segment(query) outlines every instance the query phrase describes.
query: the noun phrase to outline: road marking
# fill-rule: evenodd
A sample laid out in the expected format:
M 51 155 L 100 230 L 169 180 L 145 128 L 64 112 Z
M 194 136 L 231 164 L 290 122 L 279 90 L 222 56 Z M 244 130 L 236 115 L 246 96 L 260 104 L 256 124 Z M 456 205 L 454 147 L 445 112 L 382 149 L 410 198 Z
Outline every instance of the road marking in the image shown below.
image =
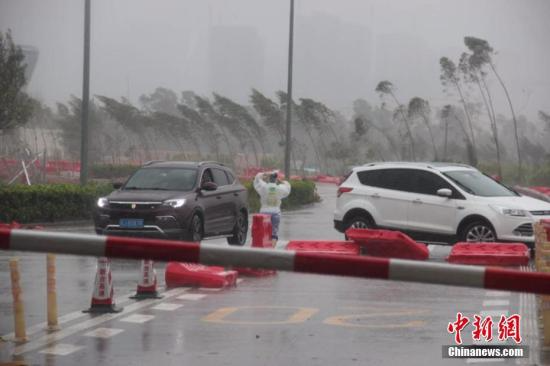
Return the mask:
M 156 300 L 150 299 L 132 303 L 124 308 L 122 312 L 118 313 L 100 315 L 79 323 L 73 325 L 56 332 L 48 334 L 27 343 L 17 346 L 14 350 L 13 355 L 17 356 L 28 352 L 36 350 L 55 343 L 65 338 L 77 333 L 97 326 L 105 322 L 122 317 L 143 308 L 156 304 L 173 297 L 178 296 L 189 290 L 187 289 L 174 289 L 163 293 L 164 298 Z
M 183 294 L 185 295 L 178 296 L 177 299 L 181 300 L 185 300 L 196 301 L 204 298 L 207 295 L 201 294 Z
M 114 336 L 124 331 L 123 329 L 111 328 L 97 328 L 83 335 L 85 336 L 106 339 Z
M 432 244 L 428 244 L 430 245 L 427 245 L 427 247 L 429 251 L 430 255 L 431 255 L 436 246 Z
M 75 346 L 70 344 L 59 343 L 54 345 L 53 345 L 39 352 L 40 353 L 52 355 L 63 356 L 71 354 L 83 348 L 83 347 L 79 346 Z
M 170 303 L 161 303 L 153 307 L 152 308 L 152 309 L 157 310 L 168 311 L 172 311 L 177 309 L 183 306 L 182 304 Z
M 510 306 L 510 301 L 508 300 L 484 300 L 483 302 L 483 306 L 486 307 Z
M 508 315 L 508 310 L 503 310 L 505 309 L 501 310 L 484 310 L 480 311 L 480 315 L 483 317 L 491 316 L 491 318 L 496 318 L 500 320 L 501 316 L 503 315 L 507 317 Z
M 224 289 L 225 288 L 207 288 L 201 287 L 197 289 L 200 291 L 214 292 L 218 292 Z
M 124 322 L 141 324 L 151 320 L 155 318 L 156 317 L 152 315 L 138 314 L 133 314 L 125 318 L 119 320 L 123 322 Z
M 74 312 L 63 315 L 58 318 L 58 324 L 61 325 L 68 323 L 72 321 L 80 318 L 89 316 L 88 314 L 83 312 L 79 310 Z M 42 322 L 29 327 L 26 332 L 27 336 L 29 337 L 42 331 L 47 330 L 47 322 Z M 135 293 L 128 293 L 128 294 L 115 298 L 115 303 L 119 305 L 124 305 L 132 301 L 127 298 Z M 7 334 L 0 337 L 5 340 L 13 341 L 15 340 L 15 336 L 13 332 Z
M 312 308 L 281 306 L 246 306 L 242 307 L 233 307 L 221 308 L 202 318 L 203 321 L 207 322 L 228 324 L 251 325 L 270 325 L 293 324 L 302 323 L 306 321 L 319 311 L 320 309 Z M 298 309 L 291 316 L 284 320 L 280 321 L 251 321 L 229 320 L 224 319 L 228 316 L 241 310 L 247 310 L 249 309 L 264 309 L 268 310 L 279 309 Z
M 421 320 L 414 320 L 402 323 L 369 324 L 357 324 L 348 321 L 352 319 L 357 320 L 365 318 L 391 317 L 421 315 L 429 312 L 426 310 L 404 310 L 402 311 L 380 312 L 376 312 L 368 314 L 355 314 L 334 316 L 327 319 L 322 323 L 329 325 L 357 328 L 384 329 L 395 329 L 406 328 L 421 327 L 427 323 Z
M 245 279 L 238 278 L 236 281 L 237 284 L 239 284 L 243 282 L 244 280 Z
M 490 297 L 506 297 L 511 295 L 511 293 L 506 291 L 498 291 L 488 290 L 490 291 L 486 291 L 485 296 Z

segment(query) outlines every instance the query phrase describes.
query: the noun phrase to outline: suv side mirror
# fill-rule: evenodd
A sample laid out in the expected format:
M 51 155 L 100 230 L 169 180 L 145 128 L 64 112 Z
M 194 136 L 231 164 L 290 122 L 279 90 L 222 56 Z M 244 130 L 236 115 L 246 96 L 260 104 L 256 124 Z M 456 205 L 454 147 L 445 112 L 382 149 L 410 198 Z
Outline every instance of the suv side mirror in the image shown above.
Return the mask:
M 450 197 L 452 196 L 452 192 L 451 189 L 446 188 L 442 188 L 438 190 L 437 191 L 437 195 L 441 197 L 451 198 Z
M 123 183 L 119 182 L 113 182 L 112 186 L 113 186 L 114 189 L 120 189 L 122 187 Z
M 200 188 L 202 190 L 209 191 L 213 191 L 217 189 L 218 187 L 218 185 L 216 183 L 212 182 L 206 182 L 202 184 Z

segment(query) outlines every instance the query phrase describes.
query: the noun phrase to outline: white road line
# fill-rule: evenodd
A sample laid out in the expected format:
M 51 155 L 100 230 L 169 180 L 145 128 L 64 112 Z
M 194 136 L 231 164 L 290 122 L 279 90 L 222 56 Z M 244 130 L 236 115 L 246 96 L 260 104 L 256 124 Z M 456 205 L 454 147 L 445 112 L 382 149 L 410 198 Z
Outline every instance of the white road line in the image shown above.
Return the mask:
M 83 348 L 84 347 L 78 346 L 76 346 L 69 344 L 58 343 L 58 344 L 53 345 L 39 352 L 40 353 L 59 356 L 63 356 L 71 354 Z
M 186 300 L 197 301 L 207 296 L 203 294 L 183 294 L 185 295 L 178 296 L 177 299 L 182 300 Z
M 491 316 L 493 318 L 493 322 L 497 323 L 497 325 L 502 315 L 503 315 L 507 317 L 509 313 L 507 309 L 502 309 L 504 310 L 484 310 L 480 311 L 480 315 L 483 317 Z
M 436 246 L 432 244 L 428 244 L 430 245 L 427 245 L 427 247 L 429 251 L 430 255 L 432 253 Z
M 241 278 L 238 278 L 236 281 L 237 284 L 239 284 L 243 282 L 245 280 Z
M 498 291 L 488 290 L 490 291 L 486 291 L 485 296 L 488 297 L 507 297 L 511 295 L 511 292 L 503 291 Z
M 510 301 L 508 300 L 501 300 L 495 299 L 497 300 L 484 300 L 483 302 L 483 306 L 486 307 L 491 307 L 508 306 L 510 305 Z
M 124 331 L 123 329 L 111 328 L 97 328 L 83 335 L 85 336 L 106 339 L 114 336 Z
M 84 313 L 80 310 L 78 311 L 72 312 L 59 317 L 58 320 L 58 324 L 61 325 L 68 323 L 72 321 L 80 318 L 90 316 L 86 313 Z M 27 338 L 42 331 L 45 331 L 47 327 L 47 322 L 42 322 L 29 327 L 26 329 Z M 128 294 L 115 298 L 115 303 L 118 305 L 122 305 L 126 304 L 130 302 L 129 297 L 135 293 L 128 293 Z M 7 334 L 0 337 L 5 340 L 14 341 L 15 334 L 12 332 Z
M 60 341 L 65 338 L 77 333 L 97 326 L 105 322 L 122 317 L 143 308 L 156 304 L 173 297 L 179 296 L 189 289 L 174 289 L 163 293 L 163 299 L 155 300 L 151 299 L 133 303 L 125 307 L 122 312 L 118 313 L 100 315 L 79 323 L 73 325 L 54 333 L 48 334 L 27 343 L 17 346 L 12 354 L 16 356 L 19 355 L 42 348 Z
M 134 323 L 141 324 L 150 321 L 156 317 L 152 315 L 138 314 L 133 314 L 129 316 L 119 320 L 122 322 Z
M 183 306 L 182 304 L 170 303 L 161 303 L 151 308 L 154 310 L 168 311 L 172 311 L 178 309 Z
M 197 289 L 200 291 L 215 292 L 221 291 L 225 288 L 205 288 L 201 287 Z

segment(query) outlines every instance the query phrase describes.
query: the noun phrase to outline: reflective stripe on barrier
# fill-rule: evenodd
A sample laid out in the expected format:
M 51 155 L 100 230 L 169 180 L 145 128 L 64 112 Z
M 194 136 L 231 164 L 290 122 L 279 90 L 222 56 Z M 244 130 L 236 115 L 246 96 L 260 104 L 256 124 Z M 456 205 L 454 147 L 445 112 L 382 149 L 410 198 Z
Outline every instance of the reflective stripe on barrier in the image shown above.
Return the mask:
M 0 247 L 6 250 L 28 251 L 111 257 L 200 263 L 208 265 L 233 266 L 273 269 L 309 273 L 360 277 L 492 289 L 545 294 L 550 295 L 550 274 L 537 272 L 523 272 L 515 270 L 485 267 L 424 262 L 408 260 L 298 252 L 267 249 L 245 248 L 163 240 L 98 236 L 86 234 L 60 233 L 0 228 Z

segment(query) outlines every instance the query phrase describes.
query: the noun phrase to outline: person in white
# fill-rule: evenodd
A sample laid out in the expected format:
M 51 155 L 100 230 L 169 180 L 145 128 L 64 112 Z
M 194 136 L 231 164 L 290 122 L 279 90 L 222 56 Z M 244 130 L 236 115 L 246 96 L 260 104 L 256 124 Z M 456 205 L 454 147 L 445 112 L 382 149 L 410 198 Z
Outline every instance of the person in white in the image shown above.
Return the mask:
M 286 181 L 282 181 L 278 179 L 278 172 L 276 171 L 267 174 L 261 172 L 256 175 L 254 181 L 254 187 L 260 197 L 261 206 L 260 213 L 270 215 L 272 224 L 272 245 L 275 246 L 278 239 L 278 232 L 281 214 L 281 200 L 285 198 L 290 194 L 291 188 L 290 184 Z M 266 178 L 268 182 L 265 181 Z

